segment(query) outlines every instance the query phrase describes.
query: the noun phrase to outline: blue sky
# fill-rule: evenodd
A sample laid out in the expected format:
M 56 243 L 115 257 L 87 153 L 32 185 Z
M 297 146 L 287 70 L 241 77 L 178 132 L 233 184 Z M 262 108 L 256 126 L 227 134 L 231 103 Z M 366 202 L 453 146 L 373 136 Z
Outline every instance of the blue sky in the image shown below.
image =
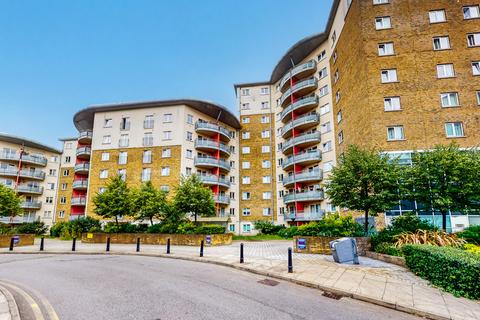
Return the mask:
M 76 132 L 72 122 L 73 113 L 92 104 L 98 104 L 186 97 L 210 100 L 226 106 L 237 114 L 233 84 L 267 80 L 275 64 L 288 48 L 301 38 L 324 30 L 332 0 L 296 0 L 292 1 L 254 0 L 189 0 L 141 0 L 13 1 L 3 0 L 0 4 L 0 131 L 32 138 L 59 148 L 58 138 L 74 136 Z

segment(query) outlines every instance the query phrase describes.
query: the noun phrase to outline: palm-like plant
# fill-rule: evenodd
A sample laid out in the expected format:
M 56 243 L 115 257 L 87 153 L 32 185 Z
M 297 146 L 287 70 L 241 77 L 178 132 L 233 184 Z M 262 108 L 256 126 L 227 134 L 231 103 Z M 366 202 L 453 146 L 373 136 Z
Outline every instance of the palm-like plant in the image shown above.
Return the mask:
M 394 237 L 396 241 L 395 244 L 396 247 L 400 247 L 407 244 L 427 244 L 437 246 L 461 247 L 467 242 L 463 239 L 459 239 L 456 235 L 452 234 L 448 234 L 442 231 L 420 230 L 415 231 L 417 232 L 404 232 Z

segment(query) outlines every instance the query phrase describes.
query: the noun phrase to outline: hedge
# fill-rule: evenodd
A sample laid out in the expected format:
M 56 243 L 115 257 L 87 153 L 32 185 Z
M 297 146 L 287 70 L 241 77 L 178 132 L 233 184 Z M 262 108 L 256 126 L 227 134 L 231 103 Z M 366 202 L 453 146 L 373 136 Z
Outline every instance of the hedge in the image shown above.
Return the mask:
M 405 245 L 402 249 L 405 255 L 406 263 L 410 270 L 419 276 L 430 281 L 433 284 L 457 296 L 461 296 L 472 299 L 480 300 L 480 256 L 460 249 L 449 247 L 439 247 L 427 245 Z

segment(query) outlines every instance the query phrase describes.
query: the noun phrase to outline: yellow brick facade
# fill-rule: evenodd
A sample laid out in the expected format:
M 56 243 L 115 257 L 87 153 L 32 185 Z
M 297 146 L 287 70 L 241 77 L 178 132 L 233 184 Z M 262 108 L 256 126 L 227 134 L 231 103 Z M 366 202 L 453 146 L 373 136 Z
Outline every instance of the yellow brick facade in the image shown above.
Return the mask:
M 56 222 L 61 221 L 69 221 L 70 217 L 71 209 L 72 186 L 74 179 L 74 167 L 60 167 L 58 175 L 59 175 L 58 184 L 57 202 L 56 211 Z M 64 213 L 63 217 L 59 216 L 62 211 Z M 68 175 L 63 175 L 67 172 L 68 170 Z

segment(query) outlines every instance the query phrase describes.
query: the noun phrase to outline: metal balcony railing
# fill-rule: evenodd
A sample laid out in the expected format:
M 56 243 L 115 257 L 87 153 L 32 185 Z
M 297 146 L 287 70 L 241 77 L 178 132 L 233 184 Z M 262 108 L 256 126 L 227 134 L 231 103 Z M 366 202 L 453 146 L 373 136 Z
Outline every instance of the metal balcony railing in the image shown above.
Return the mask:
M 88 180 L 86 179 L 77 179 L 79 180 L 74 180 L 72 185 L 73 189 L 84 189 L 88 187 Z
M 76 164 L 74 168 L 74 172 L 76 173 L 83 172 L 88 172 L 90 168 L 90 164 L 88 163 L 79 163 L 81 164 Z
M 320 220 L 324 218 L 325 216 L 325 211 L 323 210 L 320 210 L 316 211 L 303 211 L 291 212 L 285 213 L 285 220 L 290 221 L 294 220 L 297 221 L 307 221 Z
M 90 156 L 91 154 L 91 148 L 89 147 L 82 147 L 77 149 L 76 154 L 78 156 Z
M 42 205 L 42 203 L 37 201 L 23 201 L 20 206 L 24 209 L 40 209 Z
M 322 180 L 323 178 L 323 171 L 320 169 L 311 170 L 311 171 L 307 170 L 303 171 L 284 177 L 283 181 L 283 185 L 287 185 L 291 184 L 295 182 L 316 181 Z
M 89 130 L 85 131 L 83 131 L 79 133 L 78 141 L 79 140 L 91 140 L 93 136 L 93 132 Z
M 312 133 L 308 133 L 297 136 L 288 140 L 282 144 L 282 152 L 284 152 L 293 146 L 308 142 L 320 142 L 321 140 L 321 136 L 320 132 L 314 132 Z
M 22 163 L 35 164 L 37 165 L 46 166 L 48 162 L 47 158 L 42 156 L 37 155 L 33 155 L 23 154 L 22 157 Z M 4 152 L 0 152 L 0 160 L 15 161 L 17 162 L 20 161 L 20 154 L 18 153 L 6 152 L 2 151 Z
M 38 194 L 42 194 L 44 189 L 45 188 L 38 186 L 24 185 L 20 185 L 15 189 L 20 193 L 25 193 Z
M 28 178 L 41 180 L 45 179 L 45 172 L 37 170 L 28 170 L 24 169 L 20 170 L 20 174 L 17 168 L 0 168 L 0 175 L 7 176 L 17 176 L 18 174 L 23 178 Z
M 223 143 L 214 140 L 208 139 L 196 139 L 195 142 L 195 148 L 209 148 L 219 150 L 224 152 L 230 155 L 230 151 L 229 146 Z
M 299 163 L 309 161 L 321 161 L 322 157 L 321 153 L 318 149 L 314 151 L 309 151 L 290 156 L 283 161 L 282 168 L 284 169 L 296 163 Z
M 315 201 L 319 201 L 324 199 L 324 192 L 322 191 L 307 191 L 305 192 L 290 193 L 290 194 L 284 196 L 284 203 L 291 203 L 296 201 L 299 202 Z
M 84 206 L 86 203 L 86 198 L 84 197 L 72 197 L 71 200 L 71 205 L 75 205 Z
M 286 117 L 288 115 L 293 111 L 308 106 L 314 106 L 318 105 L 319 101 L 319 99 L 317 95 L 313 95 L 305 97 L 304 97 L 291 104 L 284 109 L 281 113 L 281 120 L 283 121 Z
M 281 134 L 284 135 L 292 129 L 301 125 L 310 123 L 313 124 L 317 123 L 318 124 L 320 120 L 320 115 L 317 113 L 312 113 L 314 114 L 309 114 L 303 115 L 292 121 L 291 121 L 281 128 Z
M 195 124 L 195 130 L 198 131 L 204 130 L 213 131 L 219 133 L 223 135 L 229 139 L 231 139 L 231 135 L 229 130 L 221 126 L 212 123 L 204 122 L 197 121 Z
M 293 94 L 305 88 L 312 87 L 312 88 L 316 88 L 317 84 L 317 79 L 313 77 L 312 78 L 299 82 L 292 87 L 290 88 L 281 96 L 280 101 L 280 105 L 284 105 L 283 104 L 286 100 L 288 98 Z
M 225 178 L 219 176 L 213 175 L 199 175 L 200 180 L 203 182 L 203 183 L 212 185 L 210 184 L 217 185 L 215 184 L 221 185 L 226 187 L 230 187 L 230 181 Z
M 312 70 L 313 72 L 315 71 L 317 66 L 315 60 L 311 60 L 307 62 L 297 66 L 287 72 L 283 77 L 280 82 L 280 88 L 284 88 L 283 87 L 286 83 L 288 81 L 294 76 L 298 74 L 307 70 Z
M 219 159 L 211 157 L 195 157 L 194 161 L 194 165 L 197 166 L 205 165 L 208 166 L 220 167 L 228 171 L 231 169 L 229 162 L 223 159 Z
M 224 195 L 214 195 L 214 201 L 217 203 L 225 204 L 229 204 L 230 202 L 230 198 L 228 196 Z

